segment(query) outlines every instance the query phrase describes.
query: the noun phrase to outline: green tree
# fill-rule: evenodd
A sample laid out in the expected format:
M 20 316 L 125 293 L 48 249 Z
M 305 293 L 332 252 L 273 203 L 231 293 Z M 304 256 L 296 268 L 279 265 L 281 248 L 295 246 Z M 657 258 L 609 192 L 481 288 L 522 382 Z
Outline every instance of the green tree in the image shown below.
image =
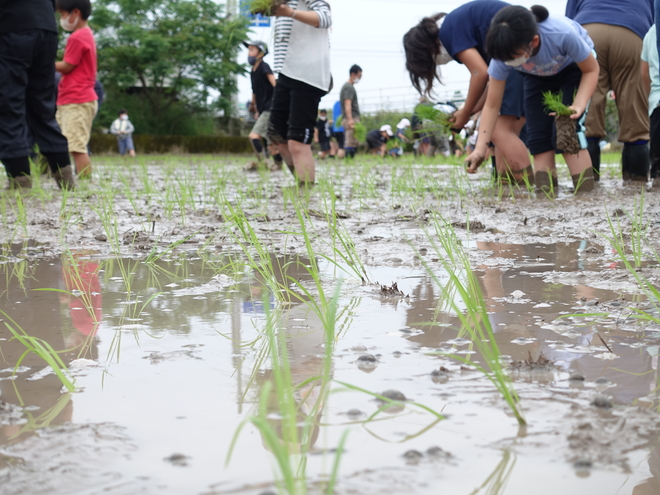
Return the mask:
M 225 16 L 224 6 L 210 0 L 95 0 L 92 23 L 97 39 L 99 77 L 106 87 L 110 103 L 101 117 L 102 123 L 111 118 L 119 105 L 128 105 L 131 101 L 141 114 L 132 111 L 131 116 L 139 130 L 161 134 L 194 133 L 188 120 L 196 116 L 208 124 L 210 112 L 223 111 L 226 116 L 232 112 L 231 97 L 237 90 L 234 76 L 245 72 L 244 66 L 236 62 L 238 51 L 247 34 L 248 22 L 244 17 Z M 125 90 L 137 87 L 132 97 Z M 153 129 L 140 128 L 140 124 Z

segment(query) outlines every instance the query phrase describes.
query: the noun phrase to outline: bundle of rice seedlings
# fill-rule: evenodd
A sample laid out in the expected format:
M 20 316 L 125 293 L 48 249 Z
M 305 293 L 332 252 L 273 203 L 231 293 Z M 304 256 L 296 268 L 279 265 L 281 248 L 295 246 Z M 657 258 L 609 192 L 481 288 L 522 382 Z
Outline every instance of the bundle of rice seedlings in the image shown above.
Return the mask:
M 453 124 L 450 122 L 451 114 L 442 111 L 432 106 L 424 104 L 419 104 L 415 109 L 415 113 L 424 123 L 424 129 L 427 130 L 440 131 L 446 133 L 450 132 Z
M 556 145 L 557 149 L 570 154 L 577 154 L 581 149 L 577 134 L 577 121 L 569 117 L 575 112 L 563 103 L 563 94 L 561 91 L 554 93 L 550 91 L 543 92 L 543 101 L 546 108 L 549 113 L 555 113 L 556 139 Z
M 286 4 L 289 0 L 252 0 L 250 7 L 250 12 L 253 14 L 260 14 L 264 16 L 272 16 L 277 8 L 282 5 Z

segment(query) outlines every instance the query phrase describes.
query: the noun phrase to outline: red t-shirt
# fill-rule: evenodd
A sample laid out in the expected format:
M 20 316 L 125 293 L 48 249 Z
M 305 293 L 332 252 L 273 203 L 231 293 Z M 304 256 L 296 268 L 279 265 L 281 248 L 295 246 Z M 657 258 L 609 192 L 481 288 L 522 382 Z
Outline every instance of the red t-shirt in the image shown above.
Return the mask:
M 94 101 L 98 99 L 94 89 L 97 71 L 97 58 L 95 42 L 91 28 L 84 28 L 74 32 L 69 36 L 66 46 L 63 61 L 76 66 L 70 73 L 62 75 L 58 89 L 57 105 L 78 104 Z

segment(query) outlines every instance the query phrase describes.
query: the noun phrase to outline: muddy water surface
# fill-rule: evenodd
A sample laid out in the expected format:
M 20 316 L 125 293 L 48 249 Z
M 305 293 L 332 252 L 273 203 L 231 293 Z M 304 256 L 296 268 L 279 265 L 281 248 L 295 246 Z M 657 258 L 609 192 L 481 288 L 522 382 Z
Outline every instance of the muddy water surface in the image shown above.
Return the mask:
M 659 403 L 656 395 L 659 331 L 639 329 L 622 311 L 633 298 L 624 292 L 545 281 L 552 273 L 616 270 L 612 260 L 584 255 L 582 242 L 520 245 L 473 241 L 478 261 L 474 265 L 489 306 L 489 314 L 504 361 L 519 363 L 513 373 L 529 426 L 520 429 L 490 382 L 479 373 L 450 358 L 452 354 L 481 363 L 476 347 L 459 333 L 460 323 L 440 302 L 440 291 L 421 266 L 369 266 L 371 280 L 397 284 L 405 297 L 380 294 L 379 287 L 345 280 L 338 326 L 342 331 L 332 361 L 332 378 L 376 392 L 392 389 L 447 416 L 442 422 L 429 414 L 405 411 L 368 424 L 361 423 L 380 406 L 370 396 L 334 387 L 316 427 L 308 469 L 311 489 L 330 471 L 334 449 L 343 430 L 350 430 L 337 491 L 343 493 L 447 493 L 558 493 L 660 493 L 659 419 L 650 411 Z M 8 260 L 2 267 L 5 281 L 0 308 L 28 334 L 48 342 L 70 367 L 80 391 L 70 394 L 40 358 L 30 354 L 13 370 L 25 350 L 5 328 L 0 329 L 0 424 L 0 494 L 52 493 L 262 493 L 272 487 L 272 456 L 258 430 L 247 427 L 238 440 L 230 462 L 224 465 L 232 437 L 245 416 L 255 412 L 260 392 L 271 375 L 270 362 L 264 355 L 264 311 L 278 306 L 254 273 L 227 270 L 229 256 L 184 252 L 147 264 L 142 257 L 113 259 L 89 251 L 62 257 Z M 301 384 L 320 373 L 324 349 L 323 326 L 306 304 L 292 304 L 280 309 L 294 383 Z M 272 255 L 291 276 L 301 280 L 308 276 L 305 257 Z M 609 397 L 615 407 L 607 410 L 589 405 L 598 393 Z M 539 370 L 522 362 L 542 355 L 555 363 Z M 376 357 L 374 362 L 359 359 L 365 353 Z M 618 316 L 579 316 L 619 312 Z M 568 380 L 578 372 L 585 380 Z

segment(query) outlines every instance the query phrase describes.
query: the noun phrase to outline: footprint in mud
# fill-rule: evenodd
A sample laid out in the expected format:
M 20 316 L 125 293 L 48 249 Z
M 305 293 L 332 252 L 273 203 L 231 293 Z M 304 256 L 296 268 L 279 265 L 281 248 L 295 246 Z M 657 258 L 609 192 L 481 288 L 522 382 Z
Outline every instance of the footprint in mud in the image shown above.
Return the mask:
M 378 364 L 378 358 L 371 354 L 364 354 L 359 356 L 357 360 L 357 368 L 366 373 L 371 373 L 377 368 Z
M 177 350 L 179 351 L 161 352 L 152 352 L 147 356 L 145 356 L 141 359 L 149 359 L 151 364 L 159 364 L 165 361 L 175 360 L 184 358 L 195 359 L 200 360 L 201 358 L 195 355 L 193 350 Z
M 163 460 L 175 466 L 180 467 L 184 467 L 188 466 L 188 460 L 191 458 L 181 453 L 175 453 L 163 459 Z

